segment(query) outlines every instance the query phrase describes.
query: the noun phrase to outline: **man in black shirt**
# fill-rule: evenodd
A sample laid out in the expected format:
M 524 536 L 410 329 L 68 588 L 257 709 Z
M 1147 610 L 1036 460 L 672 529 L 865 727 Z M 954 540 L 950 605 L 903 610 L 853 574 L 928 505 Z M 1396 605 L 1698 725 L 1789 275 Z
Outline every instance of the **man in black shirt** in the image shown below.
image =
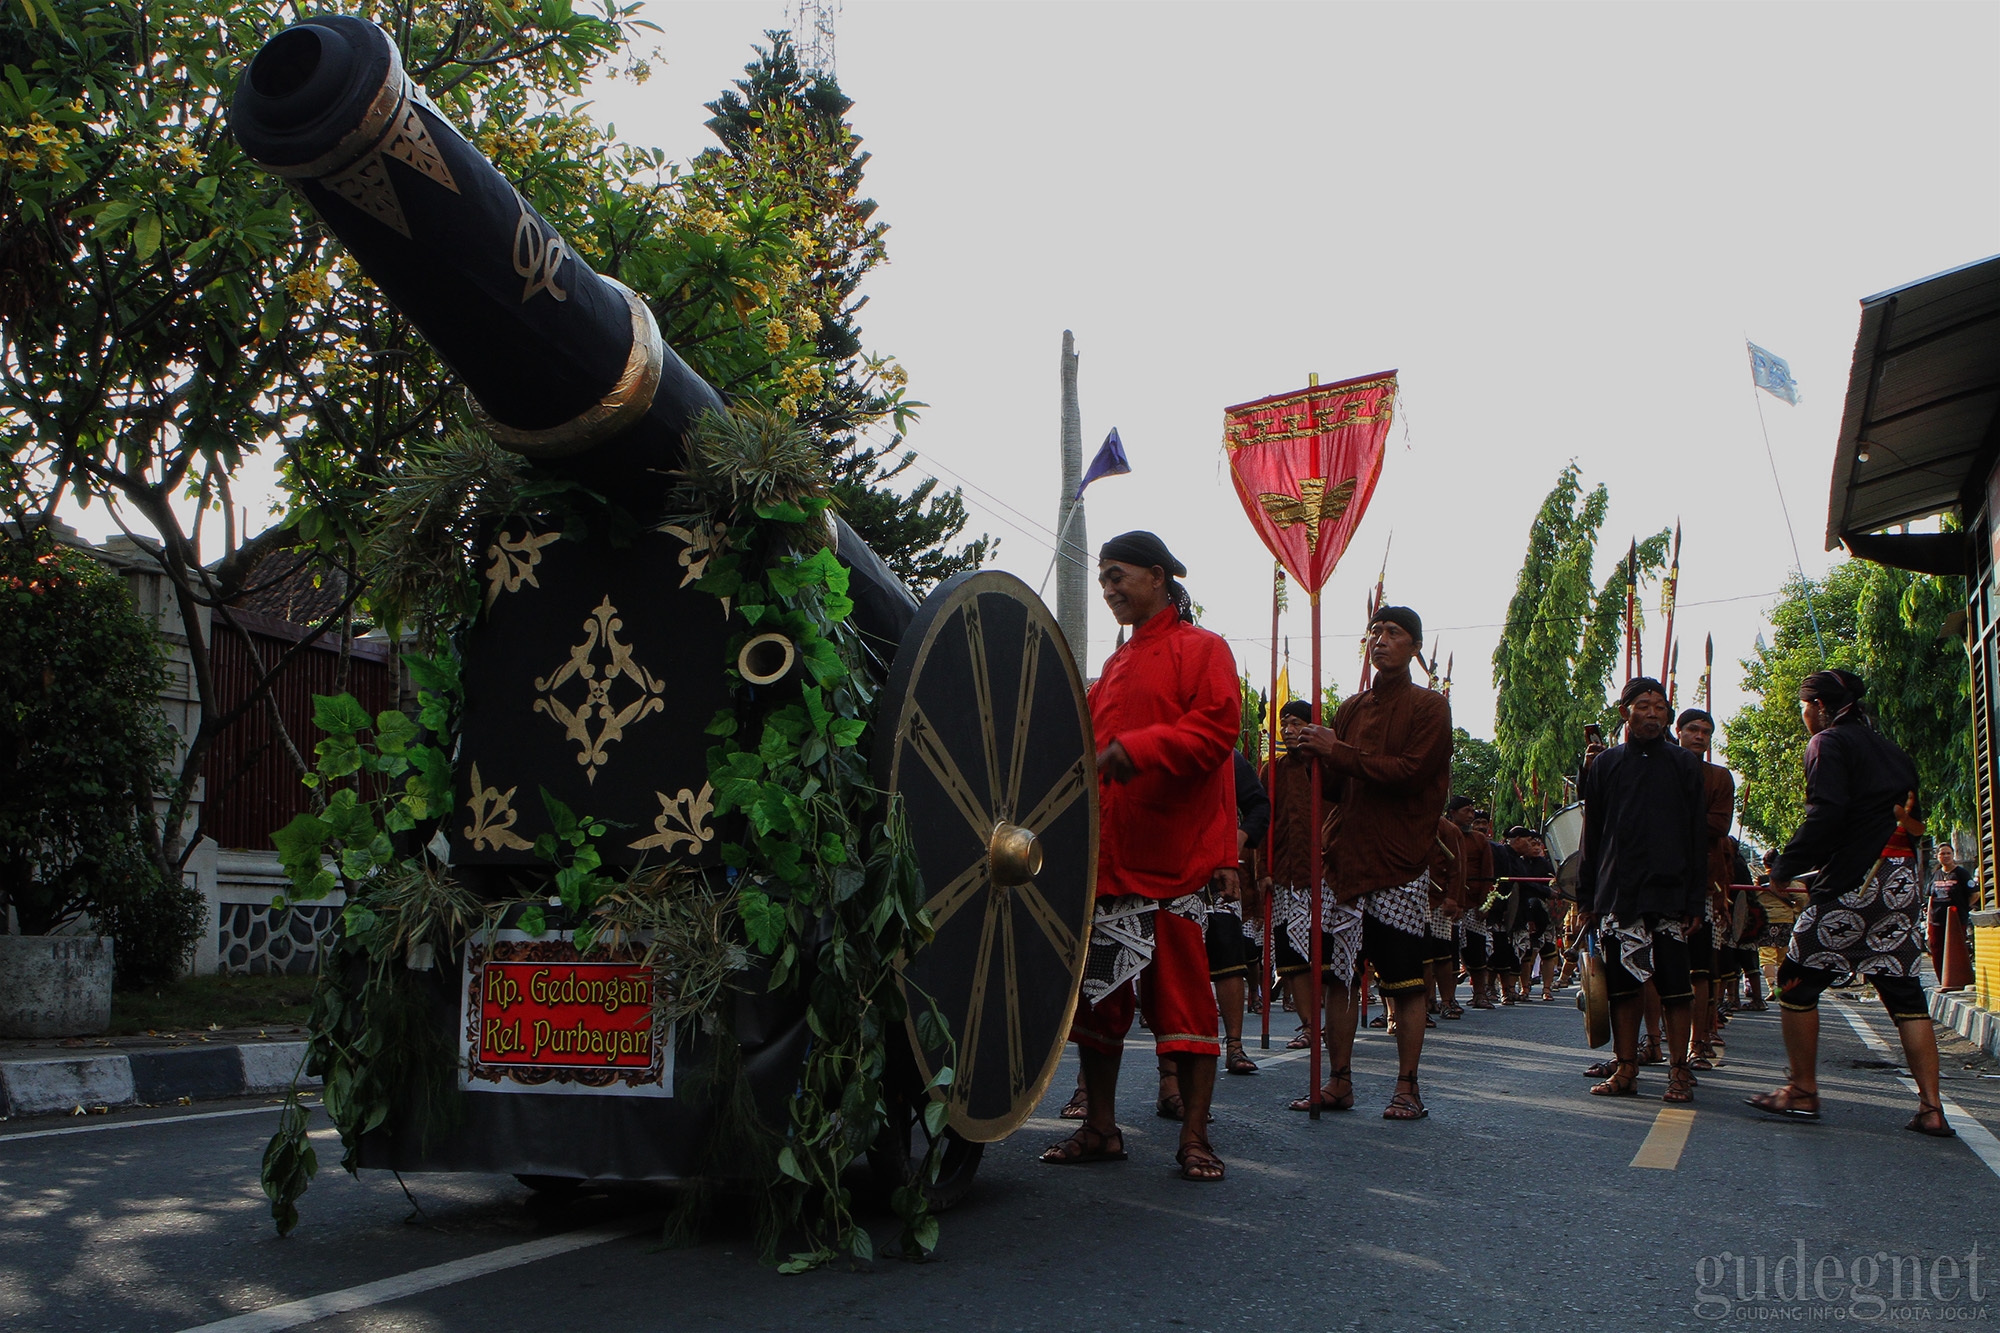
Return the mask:
M 1610 1001 L 1616 1066 L 1611 1077 L 1591 1088 L 1594 1096 L 1636 1095 L 1637 1051 L 1644 982 L 1653 979 L 1665 1013 L 1672 1063 L 1665 1101 L 1691 1102 L 1694 1079 L 1688 1063 L 1692 991 L 1687 940 L 1703 916 L 1707 851 L 1706 806 L 1701 762 L 1664 735 L 1672 716 L 1662 684 L 1642 676 L 1627 683 L 1618 703 L 1628 739 L 1597 756 L 1586 770 L 1582 787 L 1585 815 L 1579 902 L 1586 905 L 1583 924 L 1596 927 Z

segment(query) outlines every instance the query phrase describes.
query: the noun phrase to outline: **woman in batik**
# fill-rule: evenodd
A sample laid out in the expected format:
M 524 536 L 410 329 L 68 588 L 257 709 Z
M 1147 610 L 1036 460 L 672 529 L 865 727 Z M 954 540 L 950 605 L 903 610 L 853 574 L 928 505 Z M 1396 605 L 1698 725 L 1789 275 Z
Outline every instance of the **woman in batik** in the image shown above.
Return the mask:
M 1862 706 L 1866 683 L 1849 671 L 1827 670 L 1810 675 L 1800 686 L 1802 719 L 1810 737 L 1805 760 L 1806 817 L 1772 868 L 1772 886 L 1782 891 L 1808 870 L 1816 870 L 1807 905 L 1796 920 L 1777 978 L 1783 1031 L 1790 1067 L 1788 1083 L 1749 1102 L 1760 1110 L 1794 1119 L 1819 1120 L 1821 1108 L 1816 1079 L 1820 996 L 1829 988 L 1860 977 L 1871 983 L 1895 1023 L 1919 1098 L 1918 1110 L 1904 1128 L 1940 1138 L 1954 1134 L 1940 1107 L 1938 1046 L 1918 972 L 1923 904 L 1916 846 L 1925 829 L 1917 813 L 1916 772 L 1907 754 L 1873 727 Z

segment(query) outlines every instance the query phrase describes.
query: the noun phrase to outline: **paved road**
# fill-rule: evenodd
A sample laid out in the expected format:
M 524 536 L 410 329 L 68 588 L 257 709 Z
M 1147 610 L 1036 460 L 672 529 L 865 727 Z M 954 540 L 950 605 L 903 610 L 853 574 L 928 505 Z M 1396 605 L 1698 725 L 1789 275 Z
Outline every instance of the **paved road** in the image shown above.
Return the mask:
M 1884 1056 L 1893 1031 L 1876 1003 L 1855 999 L 1846 1008 L 1878 1044 L 1867 1045 L 1835 1004 L 1826 1006 L 1822 1078 L 1829 1118 L 1818 1126 L 1766 1122 L 1740 1104 L 1782 1069 L 1775 1011 L 1732 1023 L 1727 1066 L 1703 1077 L 1692 1116 L 1661 1116 L 1659 1069 L 1644 1072 L 1645 1099 L 1608 1102 L 1585 1096 L 1580 1020 L 1567 1002 L 1483 1013 L 1440 1026 L 1425 1056 L 1429 1121 L 1405 1126 L 1376 1118 L 1394 1072 L 1392 1047 L 1379 1032 L 1363 1037 L 1355 1058 L 1362 1111 L 1312 1122 L 1281 1107 L 1305 1086 L 1304 1062 L 1275 1049 L 1261 1076 L 1224 1079 L 1213 1137 L 1231 1172 L 1223 1185 L 1184 1184 L 1172 1174 L 1173 1126 L 1146 1115 L 1150 1051 L 1128 1057 L 1130 1163 L 1058 1170 L 1036 1164 L 1033 1152 L 1068 1128 L 1054 1116 L 1074 1074 L 1067 1060 L 1039 1120 L 987 1154 L 973 1198 L 946 1217 L 938 1261 L 782 1277 L 758 1265 L 747 1231 L 723 1229 L 689 1250 L 659 1248 L 657 1197 L 597 1198 L 549 1210 L 508 1177 L 413 1177 L 425 1220 L 416 1222 L 393 1176 L 345 1177 L 331 1126 L 315 1131 L 324 1165 L 292 1239 L 276 1240 L 255 1177 L 274 1112 L 255 1103 L 195 1107 L 79 1122 L 16 1120 L 0 1131 L 0 1329 L 181 1330 L 260 1311 L 228 1328 L 479 1330 L 605 1328 L 1062 1330 L 1189 1329 L 1648 1329 L 1803 1322 L 2000 1323 L 2000 1147 L 1978 1125 L 2000 1129 L 2000 1076 L 1965 1043 L 1950 1039 L 1945 1083 L 1966 1137 L 1940 1142 L 1900 1131 L 1913 1100 Z

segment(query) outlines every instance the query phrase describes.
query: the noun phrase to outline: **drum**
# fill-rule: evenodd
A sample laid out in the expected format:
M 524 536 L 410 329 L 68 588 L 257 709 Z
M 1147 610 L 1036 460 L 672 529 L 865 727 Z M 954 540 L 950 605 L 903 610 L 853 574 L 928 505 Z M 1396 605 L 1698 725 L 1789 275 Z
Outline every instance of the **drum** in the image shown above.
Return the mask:
M 1562 808 L 1545 823 L 1542 836 L 1554 864 L 1562 866 L 1581 849 L 1584 824 L 1583 805 L 1579 802 Z

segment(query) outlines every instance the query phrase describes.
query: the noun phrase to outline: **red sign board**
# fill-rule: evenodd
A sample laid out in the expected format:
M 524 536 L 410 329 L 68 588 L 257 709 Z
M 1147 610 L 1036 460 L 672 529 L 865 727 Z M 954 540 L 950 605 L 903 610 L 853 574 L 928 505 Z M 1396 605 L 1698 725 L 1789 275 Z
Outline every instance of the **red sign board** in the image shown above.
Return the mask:
M 473 1090 L 671 1095 L 672 1035 L 656 1002 L 656 973 L 635 958 L 580 958 L 572 944 L 555 932 L 536 939 L 507 930 L 488 943 L 475 937 L 465 957 L 462 1086 Z
M 646 1068 L 653 1061 L 653 990 L 651 970 L 619 962 L 486 962 L 481 969 L 481 1010 L 478 1060 L 484 1064 L 537 1066 L 555 1068 Z

